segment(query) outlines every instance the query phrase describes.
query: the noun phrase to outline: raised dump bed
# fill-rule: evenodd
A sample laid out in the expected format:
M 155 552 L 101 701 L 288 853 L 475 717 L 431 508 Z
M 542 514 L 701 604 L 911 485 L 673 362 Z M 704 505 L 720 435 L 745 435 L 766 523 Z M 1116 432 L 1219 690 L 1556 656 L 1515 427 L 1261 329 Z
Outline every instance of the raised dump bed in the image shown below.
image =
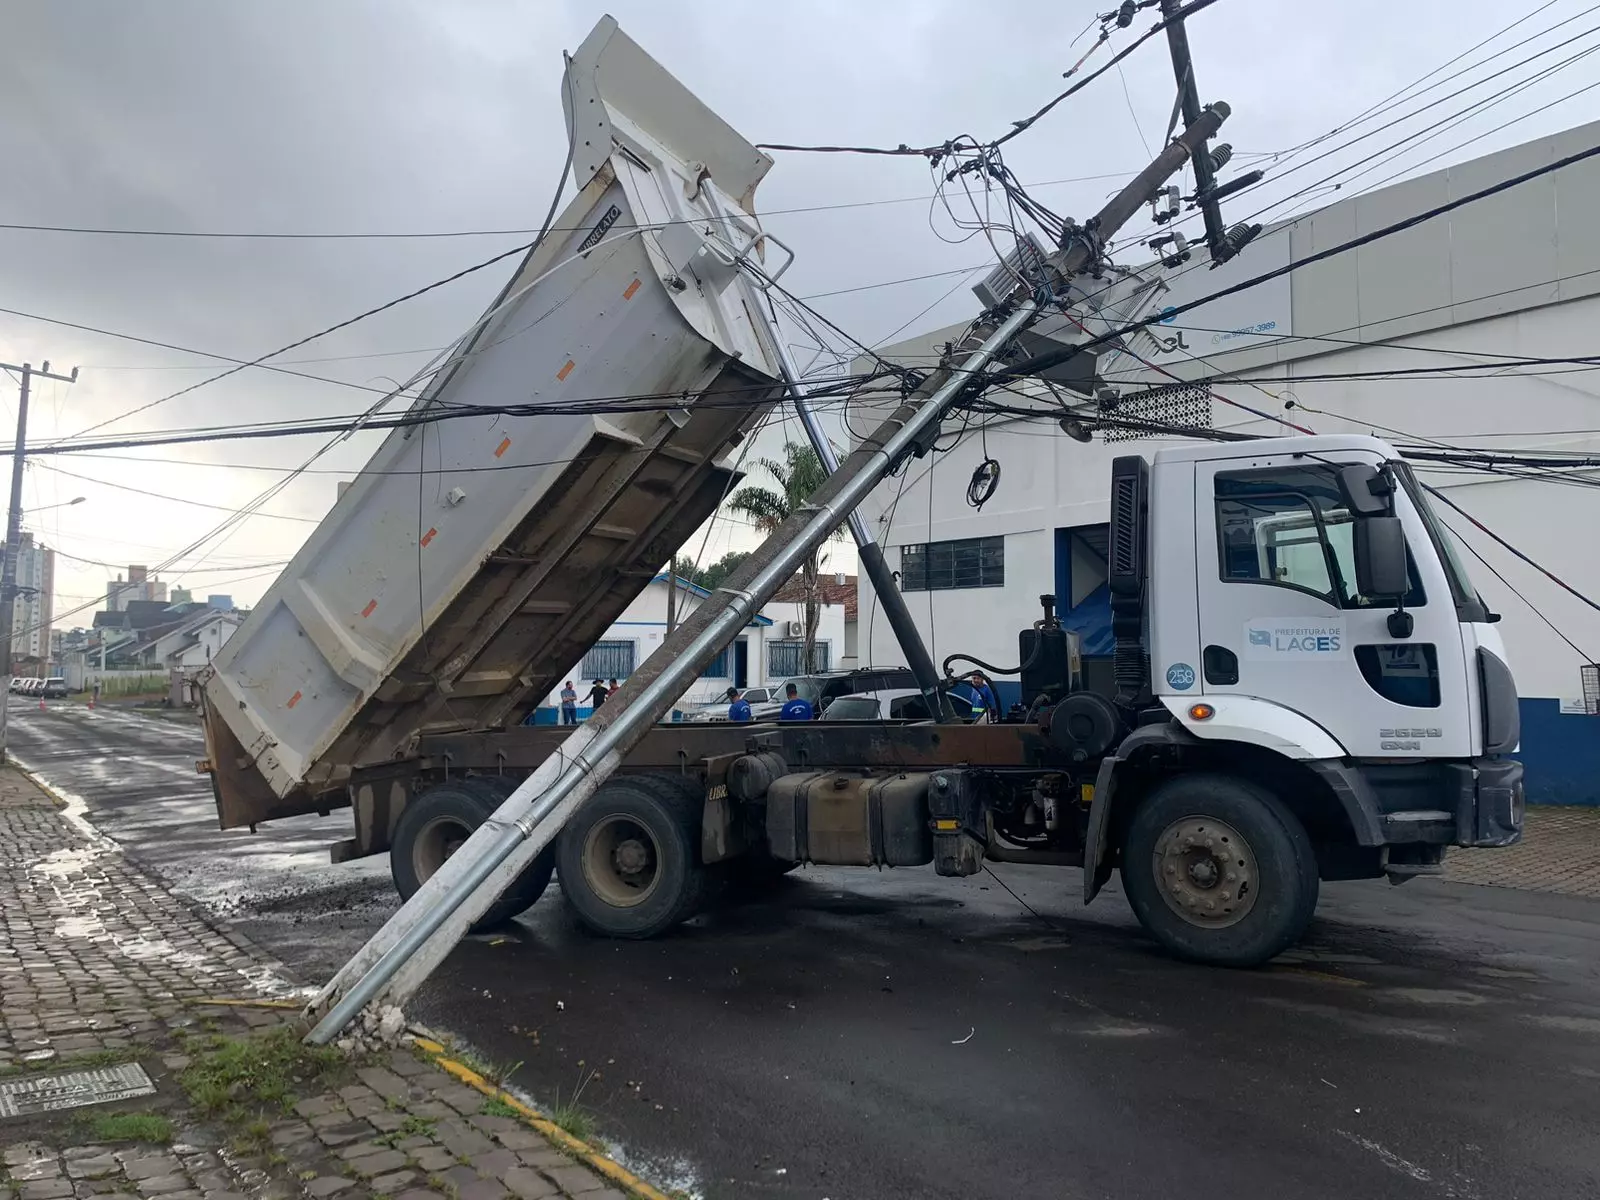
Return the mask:
M 493 728 L 518 723 L 714 510 L 733 481 L 732 451 L 781 392 L 777 368 L 752 323 L 729 251 L 766 251 L 753 211 L 754 187 L 772 164 L 605 18 L 570 61 L 562 96 L 574 142 L 575 197 L 409 412 L 424 420 L 393 431 L 203 675 L 209 760 L 223 828 L 338 806 L 352 769 L 407 755 L 421 734 Z

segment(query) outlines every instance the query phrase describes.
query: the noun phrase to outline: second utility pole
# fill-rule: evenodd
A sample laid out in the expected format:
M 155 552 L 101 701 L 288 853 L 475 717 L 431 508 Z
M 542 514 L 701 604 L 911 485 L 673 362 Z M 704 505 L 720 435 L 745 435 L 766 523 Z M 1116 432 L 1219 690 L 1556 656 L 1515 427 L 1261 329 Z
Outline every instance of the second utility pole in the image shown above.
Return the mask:
M 14 613 L 17 596 L 17 559 L 20 547 L 22 508 L 22 486 L 26 452 L 26 428 L 32 376 L 72 384 L 79 374 L 76 366 L 68 376 L 52 373 L 47 359 L 37 371 L 28 362 L 20 365 L 0 363 L 0 369 L 20 372 L 20 390 L 16 433 L 12 455 L 12 472 L 3 561 L 0 573 L 0 651 L 8 693 L 13 670 L 14 631 Z M 0 760 L 4 760 L 6 749 L 5 707 L 0 707 Z

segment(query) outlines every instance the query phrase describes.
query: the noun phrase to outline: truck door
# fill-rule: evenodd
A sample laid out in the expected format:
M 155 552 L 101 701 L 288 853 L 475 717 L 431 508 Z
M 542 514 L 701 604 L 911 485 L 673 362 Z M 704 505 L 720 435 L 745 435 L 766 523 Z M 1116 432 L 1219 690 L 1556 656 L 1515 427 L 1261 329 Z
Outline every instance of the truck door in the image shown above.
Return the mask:
M 1420 517 L 1402 491 L 1393 497 L 1408 543 L 1410 590 L 1404 606 L 1415 622 L 1410 637 L 1396 637 L 1388 628 L 1395 601 L 1356 594 L 1352 517 L 1338 489 L 1337 464 L 1285 454 L 1195 464 L 1198 607 L 1201 659 L 1197 691 L 1251 696 L 1296 711 L 1325 730 L 1353 757 L 1469 757 L 1471 736 L 1467 705 L 1468 675 L 1454 603 Z

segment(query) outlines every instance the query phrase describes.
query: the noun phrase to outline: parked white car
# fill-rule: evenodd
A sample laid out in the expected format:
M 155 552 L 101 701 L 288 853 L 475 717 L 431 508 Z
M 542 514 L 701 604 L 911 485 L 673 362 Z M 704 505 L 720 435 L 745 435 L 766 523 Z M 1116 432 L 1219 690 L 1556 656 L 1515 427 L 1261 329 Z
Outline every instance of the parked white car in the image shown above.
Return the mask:
M 920 690 L 894 689 L 863 693 L 842 695 L 832 700 L 822 712 L 821 719 L 827 721 L 857 721 L 894 720 L 920 721 L 932 719 Z M 962 696 L 951 693 L 949 699 L 957 717 L 964 722 L 971 723 L 973 717 L 971 704 Z
M 694 707 L 683 712 L 682 720 L 686 722 L 703 723 L 726 721 L 730 702 L 723 697 L 714 701 Z M 781 689 L 766 687 L 752 687 L 743 692 L 744 698 L 751 704 L 753 712 L 758 705 L 767 705 L 777 697 L 781 706 Z

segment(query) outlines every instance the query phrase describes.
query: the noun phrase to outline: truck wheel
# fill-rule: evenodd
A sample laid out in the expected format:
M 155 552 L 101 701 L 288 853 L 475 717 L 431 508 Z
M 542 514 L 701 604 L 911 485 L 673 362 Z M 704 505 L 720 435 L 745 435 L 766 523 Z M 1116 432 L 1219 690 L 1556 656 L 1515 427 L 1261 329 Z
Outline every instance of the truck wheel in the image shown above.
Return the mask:
M 430 787 L 406 805 L 395 828 L 390 855 L 392 878 L 403 900 L 408 900 L 422 886 L 511 793 L 517 781 L 482 778 L 466 778 Z M 474 932 L 498 927 L 529 908 L 541 897 L 553 873 L 555 857 L 553 847 L 547 847 L 473 927 Z
M 1176 777 L 1161 785 L 1143 801 L 1133 815 L 1124 844 L 1121 870 L 1129 902 L 1144 928 L 1172 952 L 1192 960 L 1224 966 L 1255 967 L 1274 957 L 1299 939 L 1312 917 L 1318 896 L 1318 871 L 1313 847 L 1303 826 L 1272 794 L 1253 783 L 1217 774 Z
M 709 876 L 699 857 L 703 797 L 700 788 L 689 780 L 663 775 L 635 775 L 611 779 L 578 809 L 558 838 L 556 862 L 563 893 L 582 923 L 594 932 L 611 937 L 649 938 L 671 928 L 695 913 L 708 893 Z

